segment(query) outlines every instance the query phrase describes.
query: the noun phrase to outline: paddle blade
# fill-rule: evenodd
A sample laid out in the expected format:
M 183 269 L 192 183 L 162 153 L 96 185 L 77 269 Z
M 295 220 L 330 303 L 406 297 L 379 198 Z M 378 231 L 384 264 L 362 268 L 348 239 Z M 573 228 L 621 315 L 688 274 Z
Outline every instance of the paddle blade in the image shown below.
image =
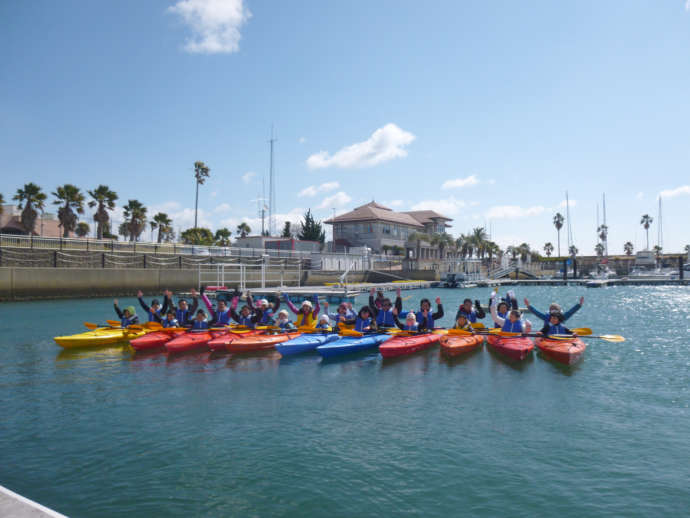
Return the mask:
M 572 332 L 577 334 L 581 336 L 587 336 L 592 334 L 592 330 L 589 328 L 576 328 L 571 330 Z
M 448 335 L 460 335 L 465 336 L 474 334 L 470 331 L 461 329 L 449 329 L 448 331 Z
M 340 332 L 341 335 L 344 336 L 360 337 L 364 335 L 363 334 L 357 331 L 350 329 L 341 329 Z
M 99 327 L 97 324 L 88 322 L 85 322 L 83 323 L 85 327 L 91 330 L 97 329 Z
M 121 322 L 120 321 L 110 320 L 106 320 L 106 322 L 110 325 L 114 327 L 119 327 L 121 326 Z
M 599 336 L 592 336 L 595 338 L 599 338 L 609 342 L 624 342 L 625 338 L 623 336 L 617 335 L 601 335 Z
M 144 326 L 147 329 L 152 329 L 159 330 L 163 328 L 163 326 L 159 323 L 154 321 L 150 321 L 145 323 Z
M 485 325 L 483 323 L 479 322 L 475 322 L 470 324 L 472 328 L 477 329 L 485 329 Z

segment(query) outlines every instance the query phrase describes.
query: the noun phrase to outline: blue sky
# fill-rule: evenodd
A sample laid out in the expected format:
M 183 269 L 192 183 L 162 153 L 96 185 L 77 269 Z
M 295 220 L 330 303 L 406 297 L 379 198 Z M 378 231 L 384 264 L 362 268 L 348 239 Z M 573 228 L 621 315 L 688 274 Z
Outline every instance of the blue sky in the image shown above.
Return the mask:
M 547 240 L 557 244 L 552 214 L 563 209 L 564 191 L 569 190 L 574 241 L 582 253 L 592 253 L 596 240 L 596 206 L 606 192 L 610 252 L 621 252 L 625 240 L 644 248 L 645 234 L 638 221 L 645 212 L 655 217 L 649 240 L 656 244 L 657 197 L 663 192 L 664 250 L 679 251 L 690 242 L 685 203 L 690 202 L 690 7 L 685 0 L 608 2 L 594 1 L 407 2 L 403 1 L 295 2 L 192 0 L 93 2 L 0 2 L 2 65 L 0 69 L 0 164 L 3 180 L 0 190 L 8 200 L 23 183 L 34 181 L 50 192 L 67 181 L 89 190 L 105 182 L 124 199 L 138 198 L 154 213 L 162 209 L 173 217 L 176 230 L 192 226 L 194 202 L 193 161 L 203 160 L 211 167 L 211 177 L 199 192 L 200 222 L 213 228 L 247 222 L 258 231 L 257 200 L 269 163 L 268 142 L 272 125 L 276 128 L 277 221 L 297 221 L 308 207 L 323 219 L 374 199 L 397 210 L 432 208 L 453 218 L 453 236 L 485 223 L 501 246 L 526 242 L 540 249 Z

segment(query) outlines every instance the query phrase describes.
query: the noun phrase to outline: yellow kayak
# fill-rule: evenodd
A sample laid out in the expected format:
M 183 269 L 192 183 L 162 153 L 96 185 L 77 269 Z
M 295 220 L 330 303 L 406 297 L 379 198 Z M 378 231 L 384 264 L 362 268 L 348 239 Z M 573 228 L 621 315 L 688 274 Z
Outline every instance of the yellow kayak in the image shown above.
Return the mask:
M 101 346 L 125 342 L 143 335 L 150 331 L 145 329 L 140 331 L 119 328 L 103 327 L 89 331 L 72 335 L 55 337 L 54 339 L 57 344 L 64 348 L 75 348 Z

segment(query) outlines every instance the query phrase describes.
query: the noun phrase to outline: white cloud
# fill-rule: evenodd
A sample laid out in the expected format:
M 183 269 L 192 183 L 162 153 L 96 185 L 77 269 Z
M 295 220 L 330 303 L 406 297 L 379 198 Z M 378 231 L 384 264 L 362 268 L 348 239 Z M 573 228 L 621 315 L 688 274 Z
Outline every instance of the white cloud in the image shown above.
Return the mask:
M 643 199 L 644 195 L 643 192 L 638 192 L 636 195 L 636 199 L 640 200 Z
M 239 51 L 240 29 L 248 20 L 251 16 L 250 11 L 243 4 L 243 0 L 179 0 L 176 4 L 168 8 L 169 12 L 180 16 L 183 20 L 192 29 L 192 37 L 186 41 L 184 49 L 191 53 L 230 53 Z
M 480 205 L 480 202 L 476 201 L 471 201 L 473 202 L 470 202 L 469 206 L 471 207 L 475 207 Z
M 251 180 L 256 174 L 256 173 L 252 171 L 248 171 L 250 172 L 247 172 L 241 177 L 244 184 L 249 184 Z
M 340 208 L 348 204 L 352 199 L 349 195 L 342 191 L 339 191 L 333 195 L 324 198 L 321 204 L 317 206 L 317 209 L 321 209 Z
M 459 178 L 445 181 L 442 185 L 442 189 L 462 188 L 475 185 L 480 182 L 475 175 L 471 175 L 466 178 Z
M 506 205 L 504 206 L 495 206 L 490 208 L 486 215 L 487 219 L 516 219 L 540 215 L 546 210 L 543 206 L 535 206 L 527 208 L 523 208 L 519 206 Z
M 340 187 L 339 182 L 336 181 L 332 182 L 327 182 L 322 184 L 318 186 L 309 186 L 305 188 L 298 193 L 298 197 L 311 197 L 315 196 L 319 193 L 332 191 Z
M 566 208 L 567 205 L 571 206 L 569 207 L 574 207 L 577 205 L 577 201 L 572 199 L 567 201 L 565 200 L 563 200 L 558 206 L 558 208 Z
M 659 197 L 664 198 L 671 198 L 683 195 L 690 195 L 690 185 L 685 185 L 669 190 L 663 190 L 659 193 Z
M 422 210 L 433 210 L 445 216 L 454 216 L 459 214 L 461 210 L 467 205 L 463 200 L 459 200 L 452 196 L 446 199 L 424 200 L 412 205 L 411 210 L 415 211 Z
M 690 0 L 687 0 L 685 6 L 686 11 L 690 11 Z
M 229 211 L 232 207 L 227 203 L 221 203 L 221 204 L 215 207 L 213 211 L 215 213 L 221 213 Z
M 407 152 L 404 148 L 417 138 L 412 134 L 403 130 L 393 123 L 389 123 L 375 131 L 368 140 L 350 145 L 341 149 L 332 155 L 325 151 L 321 151 L 308 157 L 306 164 L 311 169 L 317 169 L 330 167 L 351 168 L 371 167 L 390 160 L 407 156 Z
M 210 193 L 210 197 L 213 198 L 215 198 L 217 195 L 218 194 L 217 191 L 213 191 Z

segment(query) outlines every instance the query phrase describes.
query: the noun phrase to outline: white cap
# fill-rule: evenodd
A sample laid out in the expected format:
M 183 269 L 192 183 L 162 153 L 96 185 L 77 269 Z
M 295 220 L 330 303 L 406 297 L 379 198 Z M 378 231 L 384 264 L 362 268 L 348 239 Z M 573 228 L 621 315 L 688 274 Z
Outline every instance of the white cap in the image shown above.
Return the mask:
M 304 307 L 305 305 L 311 308 L 313 307 L 311 302 L 307 300 L 306 300 L 304 301 L 303 301 L 301 306 Z
M 282 310 L 278 312 L 278 316 L 285 315 L 287 318 L 289 315 L 287 311 L 287 310 L 282 309 L 284 310 Z

